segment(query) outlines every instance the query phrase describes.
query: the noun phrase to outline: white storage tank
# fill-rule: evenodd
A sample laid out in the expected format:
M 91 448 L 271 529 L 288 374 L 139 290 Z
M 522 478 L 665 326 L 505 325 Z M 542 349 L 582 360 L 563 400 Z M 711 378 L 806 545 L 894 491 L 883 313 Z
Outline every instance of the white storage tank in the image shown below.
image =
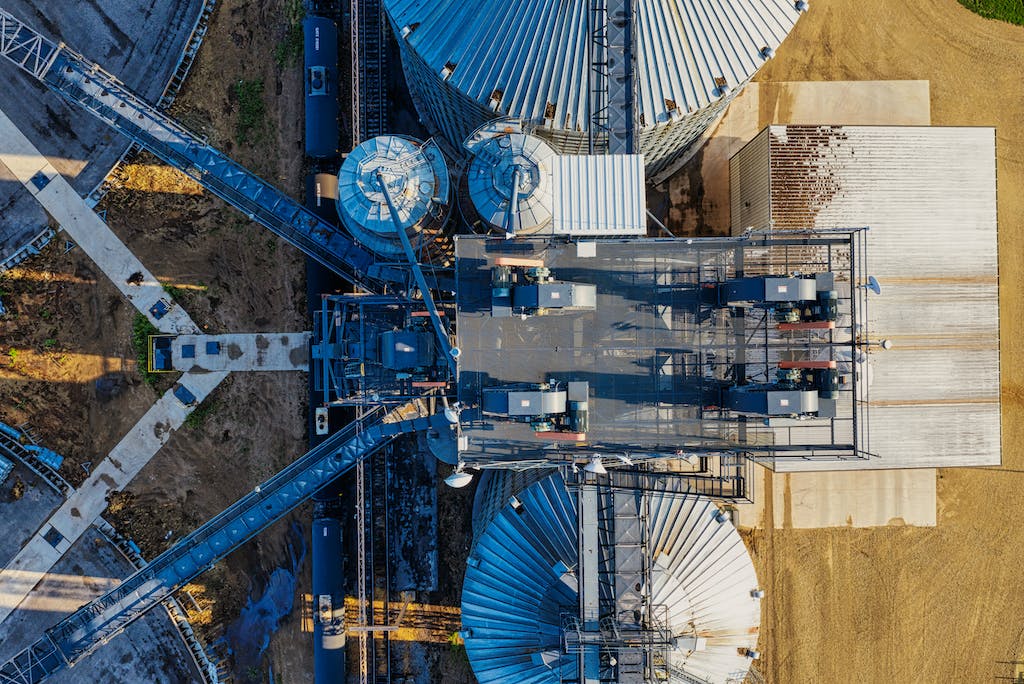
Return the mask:
M 494 125 L 486 125 L 474 133 L 464 145 L 472 156 L 466 180 L 473 216 L 466 216 L 473 223 L 475 218 L 489 228 L 509 231 L 518 235 L 529 235 L 546 228 L 552 221 L 552 168 L 557 156 L 555 152 L 543 139 L 524 133 L 518 123 L 497 121 Z
M 371 139 L 361 144 L 345 158 L 338 175 L 338 212 L 343 224 L 356 240 L 374 253 L 387 258 L 404 257 L 404 250 L 389 209 L 385 192 L 385 186 L 397 211 L 399 223 L 406 232 L 414 249 L 420 250 L 443 232 L 450 213 L 451 187 L 447 165 L 438 145 L 432 141 L 423 142 L 407 136 L 387 135 Z
M 478 0 L 470 3 L 463 0 L 383 0 L 400 45 L 407 79 L 420 115 L 433 134 L 443 136 L 454 151 L 480 125 L 490 119 L 508 116 L 527 122 L 561 154 L 580 154 L 588 151 L 590 47 L 588 24 L 591 0 Z M 654 176 L 680 159 L 777 48 L 795 24 L 802 10 L 794 0 L 729 0 L 709 4 L 704 0 L 652 0 L 637 4 L 635 60 L 638 144 L 636 152 L 644 155 L 649 176 Z

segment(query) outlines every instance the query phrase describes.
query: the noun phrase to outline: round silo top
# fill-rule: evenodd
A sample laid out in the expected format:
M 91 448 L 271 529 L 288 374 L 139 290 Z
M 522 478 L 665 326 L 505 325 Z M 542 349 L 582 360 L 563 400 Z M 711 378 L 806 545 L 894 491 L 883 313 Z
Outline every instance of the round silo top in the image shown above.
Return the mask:
M 565 131 L 586 131 L 590 125 L 588 77 L 591 71 L 589 20 L 591 0 L 432 0 L 383 0 L 397 34 L 430 70 L 448 85 L 498 116 L 507 116 Z M 750 78 L 780 45 L 802 13 L 793 0 L 726 0 L 709 4 L 706 0 L 651 0 L 636 4 L 635 63 L 638 114 L 641 130 L 674 121 L 713 103 Z
M 577 654 L 565 654 L 566 632 L 579 608 L 579 587 L 587 582 L 580 561 L 577 497 L 558 473 L 534 483 L 511 497 L 503 487 L 494 488 L 495 501 L 506 502 L 478 535 L 469 559 L 462 592 L 462 621 L 467 654 L 479 683 L 492 684 L 519 681 L 553 684 L 579 676 Z M 724 683 L 749 669 L 748 649 L 756 648 L 760 619 L 760 593 L 751 557 L 734 526 L 708 498 L 672 491 L 646 491 L 645 515 L 638 524 L 647 526 L 650 583 L 648 587 L 652 627 L 671 634 L 671 642 L 663 652 L 669 668 L 666 681 L 671 684 L 699 681 Z M 624 611 L 631 602 L 646 601 L 627 591 L 616 608 Z M 637 496 L 623 492 L 623 499 Z M 594 555 L 589 566 L 595 572 Z M 625 625 L 630 618 L 619 616 Z
M 478 214 L 494 227 L 504 227 L 512 198 L 516 198 L 518 217 L 517 230 L 525 235 L 549 225 L 552 217 L 551 168 L 556 154 L 548 144 L 535 136 L 519 133 L 513 133 L 489 138 L 474 147 L 468 178 L 470 197 Z
M 449 182 L 446 164 L 437 147 L 405 136 L 389 135 L 375 138 L 362 143 L 347 156 L 338 174 L 338 212 L 345 226 L 368 249 L 381 254 L 397 254 L 403 251 L 387 201 L 386 189 L 396 210 L 399 224 L 406 232 L 415 248 L 430 238 L 421 234 L 441 217 L 448 202 Z

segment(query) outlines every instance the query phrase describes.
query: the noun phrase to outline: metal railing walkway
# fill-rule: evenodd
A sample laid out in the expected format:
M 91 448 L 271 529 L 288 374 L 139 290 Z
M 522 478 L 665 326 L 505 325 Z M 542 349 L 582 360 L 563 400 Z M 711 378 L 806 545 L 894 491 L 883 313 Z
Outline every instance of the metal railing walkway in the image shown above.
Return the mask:
M 243 497 L 104 595 L 83 606 L 49 630 L 37 641 L 0 667 L 0 684 L 36 684 L 52 674 L 77 662 L 215 563 L 278 520 L 314 494 L 319 489 L 401 434 L 422 430 L 444 421 L 441 416 L 423 417 L 419 407 L 404 406 L 389 413 L 375 408 L 322 443 Z
M 166 163 L 190 176 L 208 190 L 356 286 L 371 292 L 382 291 L 388 282 L 406 283 L 406 269 L 377 264 L 375 258 L 337 228 L 327 223 L 276 188 L 256 176 L 135 94 L 115 77 L 63 45 L 55 45 L 0 8 L 0 54 L 65 98 L 92 113 L 133 142 L 146 149 Z

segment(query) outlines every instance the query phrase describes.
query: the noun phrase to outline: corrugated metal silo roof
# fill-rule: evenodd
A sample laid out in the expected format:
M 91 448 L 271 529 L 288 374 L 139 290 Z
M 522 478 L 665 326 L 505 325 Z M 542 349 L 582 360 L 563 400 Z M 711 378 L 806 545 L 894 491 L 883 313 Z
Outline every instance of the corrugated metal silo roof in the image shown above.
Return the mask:
M 535 122 L 552 118 L 555 129 L 584 130 L 588 127 L 587 98 L 589 0 L 480 0 L 472 3 L 464 0 L 383 0 L 396 27 L 431 70 L 448 73 L 448 83 L 486 107 L 493 97 L 500 100 L 497 112 Z M 732 89 L 753 75 L 791 30 L 800 14 L 792 0 L 720 0 L 712 4 L 702 0 L 652 0 L 638 4 L 637 67 L 639 114 L 646 128 L 673 120 L 716 101 L 723 94 L 715 80 L 722 77 Z
M 543 652 L 559 653 L 563 645 L 560 612 L 577 610 L 578 592 L 560 579 L 558 563 L 572 569 L 579 563 L 576 496 L 569 492 L 562 477 L 556 474 L 534 484 L 516 496 L 522 504 L 518 511 L 509 505 L 500 511 L 478 539 L 470 557 L 463 590 L 462 608 L 467 652 L 480 684 L 515 681 L 553 684 L 577 674 L 576 656 L 562 656 L 551 669 L 540 660 Z M 736 529 L 727 521 L 720 521 L 715 504 L 702 497 L 650 492 L 650 546 L 653 556 L 653 604 L 666 606 L 671 633 L 696 651 L 682 645 L 670 653 L 671 684 L 696 681 L 725 682 L 738 676 L 741 681 L 750 664 L 743 649 L 755 647 L 760 620 L 760 603 L 751 593 L 758 585 L 752 562 Z

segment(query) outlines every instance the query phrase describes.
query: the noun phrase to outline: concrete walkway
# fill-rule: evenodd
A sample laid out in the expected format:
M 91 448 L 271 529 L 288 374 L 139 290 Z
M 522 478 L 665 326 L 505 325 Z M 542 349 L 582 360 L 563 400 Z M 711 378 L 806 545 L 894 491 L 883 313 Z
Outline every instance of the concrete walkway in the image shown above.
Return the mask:
M 309 369 L 309 343 L 311 332 L 295 333 L 276 333 L 197 335 L 180 335 L 171 341 L 171 361 L 174 369 L 187 372 L 211 371 L 304 371 Z
M 0 624 L 7 618 L 106 508 L 107 498 L 112 491 L 124 489 L 169 439 L 172 431 L 180 427 L 193 407 L 186 407 L 168 390 L 99 465 L 91 475 L 45 523 L 0 574 L 0 595 L 3 599 L 0 609 Z M 229 375 L 227 371 L 206 373 L 187 373 L 178 381 L 195 396 L 197 405 Z
M 0 109 L 0 161 L 29 191 L 77 245 L 81 247 L 137 309 L 145 315 L 160 330 L 167 333 L 192 333 L 200 330 L 180 306 L 175 305 L 156 278 L 120 240 L 8 117 Z M 165 306 L 168 311 L 158 318 L 157 309 Z

